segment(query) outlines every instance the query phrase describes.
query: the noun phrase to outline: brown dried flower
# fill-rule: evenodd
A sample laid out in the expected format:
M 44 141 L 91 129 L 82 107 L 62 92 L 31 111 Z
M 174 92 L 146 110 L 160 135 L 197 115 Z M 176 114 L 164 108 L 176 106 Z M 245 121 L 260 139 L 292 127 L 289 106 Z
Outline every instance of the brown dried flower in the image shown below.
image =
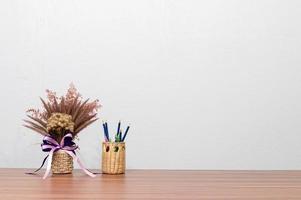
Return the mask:
M 23 125 L 43 135 L 50 134 L 56 137 L 51 131 L 55 126 L 57 131 L 59 127 L 65 130 L 71 131 L 74 137 L 82 130 L 91 124 L 98 119 L 96 116 L 100 106 L 98 99 L 89 103 L 89 99 L 83 101 L 81 96 L 73 84 L 71 84 L 65 96 L 57 97 L 55 92 L 46 89 L 47 96 L 47 100 L 40 98 L 43 105 L 43 110 L 35 109 L 28 109 L 27 111 L 29 120 L 23 120 L 27 123 Z M 61 116 L 63 120 L 60 125 L 54 118 L 61 118 Z

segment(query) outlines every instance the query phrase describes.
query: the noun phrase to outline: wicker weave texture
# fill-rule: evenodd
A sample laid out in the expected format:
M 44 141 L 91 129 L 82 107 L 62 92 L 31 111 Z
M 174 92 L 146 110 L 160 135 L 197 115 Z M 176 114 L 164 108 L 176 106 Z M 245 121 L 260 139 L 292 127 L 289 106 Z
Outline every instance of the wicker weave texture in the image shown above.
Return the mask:
M 102 161 L 102 172 L 106 174 L 121 174 L 125 173 L 126 160 L 125 157 L 125 143 L 123 142 L 113 143 L 115 142 L 103 142 Z
M 72 173 L 73 167 L 73 160 L 71 156 L 65 152 L 60 150 L 57 150 L 53 155 L 51 166 L 52 173 L 55 174 L 67 174 Z

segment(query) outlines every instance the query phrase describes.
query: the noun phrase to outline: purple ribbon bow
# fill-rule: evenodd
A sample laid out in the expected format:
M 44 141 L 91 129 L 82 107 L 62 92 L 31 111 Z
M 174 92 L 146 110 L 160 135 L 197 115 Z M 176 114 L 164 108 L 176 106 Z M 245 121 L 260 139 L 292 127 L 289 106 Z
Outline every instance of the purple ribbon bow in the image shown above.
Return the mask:
M 82 170 L 88 175 L 92 177 L 96 177 L 94 176 L 96 175 L 86 169 L 76 155 L 75 151 L 78 147 L 72 140 L 72 135 L 73 134 L 69 133 L 64 136 L 59 144 L 56 140 L 49 136 L 45 136 L 43 139 L 43 143 L 41 145 L 42 151 L 46 152 L 50 152 L 49 153 L 44 159 L 40 168 L 35 171 L 36 172 L 40 170 L 43 166 L 48 157 L 49 157 L 45 174 L 44 173 L 43 179 L 46 179 L 50 172 L 53 153 L 59 150 L 61 150 L 65 152 L 71 156 L 79 165 Z

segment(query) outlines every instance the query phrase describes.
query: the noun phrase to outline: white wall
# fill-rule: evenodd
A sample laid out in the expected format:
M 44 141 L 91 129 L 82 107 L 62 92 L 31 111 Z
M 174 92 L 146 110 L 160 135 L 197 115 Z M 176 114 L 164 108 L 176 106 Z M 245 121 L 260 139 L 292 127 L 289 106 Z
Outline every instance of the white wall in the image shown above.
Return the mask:
M 109 125 L 116 127 L 118 120 L 133 124 L 127 139 L 128 168 L 208 169 L 301 169 L 301 163 L 301 30 L 301 1 L 269 0 L 217 0 L 213 1 L 139 0 L 98 1 L 76 0 L 8 0 L 0 2 L 0 88 L 1 92 L 0 117 L 1 126 L 0 167 L 38 167 L 45 155 L 40 149 L 41 136 L 21 126 L 27 108 L 41 105 L 37 96 L 43 96 L 46 88 L 57 90 L 61 95 L 66 89 L 72 80 L 85 97 L 99 98 L 103 106 L 100 117 L 109 121 Z M 99 121 L 80 134 L 81 157 L 88 168 L 98 168 L 100 163 L 100 142 L 102 138 L 102 127 Z

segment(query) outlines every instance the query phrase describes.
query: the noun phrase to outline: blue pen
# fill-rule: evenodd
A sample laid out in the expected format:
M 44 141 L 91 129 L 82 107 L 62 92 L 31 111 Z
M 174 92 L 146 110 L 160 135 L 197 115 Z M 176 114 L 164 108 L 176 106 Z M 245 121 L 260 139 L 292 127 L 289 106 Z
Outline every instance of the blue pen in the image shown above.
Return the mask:
M 107 134 L 108 141 L 110 141 L 109 132 L 107 122 L 105 122 L 106 136 Z
M 107 133 L 105 124 L 103 123 L 104 134 L 106 142 L 110 141 L 109 140 Z
M 118 124 L 117 135 L 118 135 L 120 131 L 120 127 L 121 123 L 120 120 Z
M 105 125 L 107 137 L 110 142 L 109 132 L 108 127 L 108 126 L 107 122 L 105 122 Z
M 129 125 L 126 130 L 122 139 L 122 143 L 125 139 L 127 134 L 130 127 Z

